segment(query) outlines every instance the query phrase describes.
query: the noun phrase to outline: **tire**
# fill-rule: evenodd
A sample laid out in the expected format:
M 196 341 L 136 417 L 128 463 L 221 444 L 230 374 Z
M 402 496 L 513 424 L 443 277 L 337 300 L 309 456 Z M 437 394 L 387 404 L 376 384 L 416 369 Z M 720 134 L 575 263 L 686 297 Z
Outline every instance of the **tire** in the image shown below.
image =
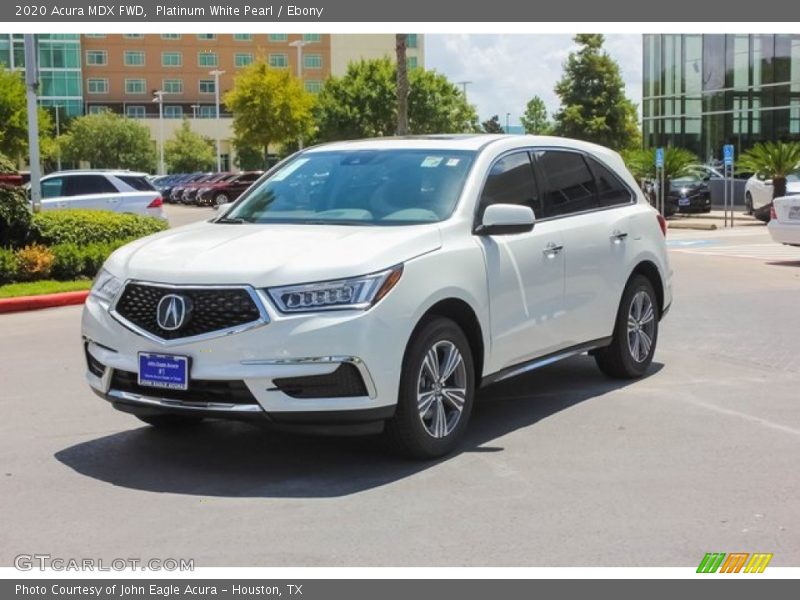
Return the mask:
M 649 279 L 641 275 L 635 275 L 629 281 L 624 291 L 618 312 L 611 344 L 594 352 L 594 356 L 598 367 L 606 376 L 622 379 L 634 379 L 642 377 L 650 367 L 657 342 L 660 309 L 654 289 Z M 636 323 L 629 332 L 629 315 Z M 645 345 L 650 340 L 649 348 Z
M 438 458 L 448 454 L 456 448 L 464 435 L 472 411 L 475 389 L 475 377 L 472 354 L 467 338 L 459 327 L 450 319 L 436 317 L 421 323 L 408 345 L 403 361 L 396 414 L 386 423 L 384 434 L 393 451 L 407 457 L 428 460 Z M 459 360 L 448 374 L 440 373 L 452 357 L 455 361 L 459 356 Z M 427 407 L 423 413 L 419 408 L 424 402 Z
M 218 207 L 229 202 L 228 196 L 224 193 L 220 193 L 215 196 L 213 202 L 214 207 Z
M 183 427 L 195 425 L 199 423 L 204 419 L 197 417 L 178 415 L 168 415 L 135 415 L 138 419 L 151 426 L 161 429 L 175 429 Z
M 745 200 L 746 214 L 748 215 L 752 215 L 753 213 L 753 204 L 752 197 L 749 191 L 746 194 Z

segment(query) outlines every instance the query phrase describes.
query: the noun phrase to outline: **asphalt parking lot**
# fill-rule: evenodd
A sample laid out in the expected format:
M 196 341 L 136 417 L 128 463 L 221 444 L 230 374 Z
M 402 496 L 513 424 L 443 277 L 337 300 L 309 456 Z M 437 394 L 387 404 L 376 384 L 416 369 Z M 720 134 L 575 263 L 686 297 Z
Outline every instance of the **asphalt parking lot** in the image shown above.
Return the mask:
M 800 370 L 800 249 L 773 245 L 763 227 L 731 232 L 670 232 L 676 300 L 662 328 L 652 374 L 637 382 L 604 379 L 589 357 L 578 357 L 483 391 L 463 451 L 435 463 L 406 462 L 386 455 L 376 440 L 296 436 L 266 431 L 253 425 L 210 422 L 179 433 L 158 432 L 111 408 L 91 393 L 83 380 L 84 364 L 79 342 L 79 306 L 0 316 L 0 565 L 8 566 L 19 553 L 44 553 L 64 557 L 194 558 L 196 566 L 696 566 L 706 552 L 773 552 L 772 566 L 800 565 L 800 398 L 797 387 Z M 168 206 L 172 223 L 187 222 L 214 211 Z

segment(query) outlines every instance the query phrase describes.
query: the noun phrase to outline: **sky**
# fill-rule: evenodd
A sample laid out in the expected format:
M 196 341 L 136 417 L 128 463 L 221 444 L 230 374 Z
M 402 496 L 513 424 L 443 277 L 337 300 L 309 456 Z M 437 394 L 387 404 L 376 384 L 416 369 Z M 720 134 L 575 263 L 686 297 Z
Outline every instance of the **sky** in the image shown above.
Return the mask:
M 452 82 L 471 81 L 467 88 L 468 101 L 477 106 L 479 116 L 482 121 L 496 114 L 500 117 L 501 126 L 505 124 L 506 113 L 511 112 L 510 125 L 517 125 L 528 101 L 536 94 L 543 99 L 550 114 L 559 108 L 558 98 L 554 92 L 555 85 L 562 75 L 563 65 L 570 52 L 576 49 L 571 35 L 553 34 L 522 35 L 518 34 L 429 34 L 425 36 L 425 67 L 444 73 Z M 642 87 L 642 36 L 637 34 L 607 34 L 604 46 L 620 66 L 628 97 L 638 105 L 641 101 Z

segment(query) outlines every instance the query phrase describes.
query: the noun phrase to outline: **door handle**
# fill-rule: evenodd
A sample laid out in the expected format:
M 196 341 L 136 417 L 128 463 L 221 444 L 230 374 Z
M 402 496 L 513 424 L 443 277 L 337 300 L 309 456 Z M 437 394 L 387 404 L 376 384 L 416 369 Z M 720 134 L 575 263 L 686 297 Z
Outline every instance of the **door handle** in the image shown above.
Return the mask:
M 120 200 L 117 198 L 110 198 L 106 201 L 109 203 L 114 204 L 119 203 Z
M 610 238 L 613 242 L 618 243 L 623 241 L 627 238 L 628 234 L 627 232 L 623 232 L 619 230 L 614 230 L 610 236 Z
M 548 257 L 553 257 L 559 253 L 560 253 L 563 248 L 563 245 L 554 243 L 555 242 L 549 242 L 543 250 L 543 254 Z

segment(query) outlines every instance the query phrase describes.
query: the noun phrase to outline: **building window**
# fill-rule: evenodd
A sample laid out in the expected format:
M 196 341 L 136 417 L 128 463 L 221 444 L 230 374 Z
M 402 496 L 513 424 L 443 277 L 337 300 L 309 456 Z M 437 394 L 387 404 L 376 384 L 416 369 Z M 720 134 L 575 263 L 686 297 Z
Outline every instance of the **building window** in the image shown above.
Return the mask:
M 108 106 L 104 105 L 90 105 L 88 108 L 88 113 L 91 114 L 99 114 L 107 111 L 110 110 Z
M 407 34 L 406 44 L 407 48 L 411 48 L 413 49 L 418 47 L 418 38 L 417 34 Z
M 317 80 L 306 80 L 304 84 L 306 91 L 307 91 L 313 94 L 316 94 L 320 92 L 322 88 L 322 82 Z
M 216 107 L 212 105 L 201 105 L 197 114 L 199 118 L 216 118 Z
M 234 61 L 235 67 L 239 68 L 249 66 L 253 61 L 253 54 L 249 53 L 236 53 L 234 56 Z
M 174 94 L 182 94 L 184 90 L 183 89 L 183 79 L 166 79 L 162 81 L 162 89 L 165 93 Z
M 269 54 L 269 66 L 275 68 L 284 68 L 288 67 L 288 54 L 282 53 L 278 53 L 274 54 Z
M 60 42 L 40 41 L 38 51 L 39 67 L 43 69 L 54 68 L 80 69 L 80 54 L 78 45 L 66 42 Z
M 415 56 L 409 56 L 411 57 L 407 57 L 406 64 L 407 62 L 407 68 L 410 69 L 414 69 L 418 67 L 418 58 Z
M 198 53 L 198 65 L 201 67 L 217 67 L 218 63 L 217 54 L 214 52 L 202 52 L 202 51 Z
M 322 68 L 322 56 L 319 54 L 305 54 L 303 57 L 303 65 L 305 69 L 318 69 Z
M 124 51 L 124 65 L 136 67 L 145 65 L 145 55 L 144 51 Z
M 103 66 L 107 65 L 107 52 L 103 50 L 88 50 L 86 53 L 86 61 L 87 65 L 94 66 Z
M 322 41 L 321 40 L 321 34 L 303 34 L 303 41 L 311 43 L 318 42 Z
M 286 34 L 270 34 L 269 33 L 268 38 L 270 42 L 284 42 L 288 40 L 288 35 Z
M 161 39 L 164 40 L 180 40 L 182 36 L 180 35 L 182 34 L 161 34 Z
M 87 81 L 87 92 L 90 94 L 106 94 L 109 90 L 109 86 L 108 79 L 102 78 L 88 78 Z
M 215 94 L 215 83 L 214 79 L 200 79 L 199 82 L 199 92 L 203 94 Z
M 252 34 L 234 34 L 233 37 L 234 41 L 238 41 L 247 42 L 252 40 Z
M 165 105 L 163 108 L 163 116 L 166 118 L 183 118 L 183 107 L 180 105 Z
M 182 67 L 182 52 L 161 52 L 161 62 L 162 66 L 167 67 Z
M 107 38 L 105 34 L 85 34 L 85 37 L 89 39 L 103 39 Z
M 144 94 L 146 89 L 146 79 L 125 79 L 125 93 L 129 95 Z
M 123 38 L 125 39 L 129 39 L 134 40 L 144 39 L 144 35 L 142 34 L 123 34 Z
M 130 118 L 144 118 L 146 114 L 145 106 L 141 105 L 128 105 L 126 108 L 126 116 Z
M 216 34 L 197 34 L 197 39 L 200 40 L 215 40 L 216 38 Z

